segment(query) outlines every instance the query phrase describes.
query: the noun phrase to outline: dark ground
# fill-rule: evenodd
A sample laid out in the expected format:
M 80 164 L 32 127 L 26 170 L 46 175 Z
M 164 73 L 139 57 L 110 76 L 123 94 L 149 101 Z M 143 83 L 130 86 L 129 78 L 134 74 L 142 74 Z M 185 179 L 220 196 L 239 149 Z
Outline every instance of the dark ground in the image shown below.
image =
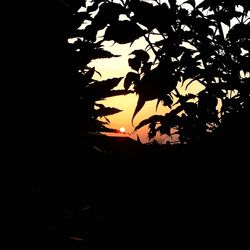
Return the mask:
M 157 145 L 153 146 L 138 146 L 135 155 L 135 148 L 130 155 L 124 148 L 132 146 L 125 141 L 121 152 L 116 141 L 115 154 L 111 152 L 101 153 L 83 144 L 81 152 L 75 153 L 74 157 L 65 151 L 62 159 L 58 157 L 53 164 L 34 168 L 31 211 L 32 219 L 32 237 L 33 246 L 43 246 L 47 248 L 88 249 L 109 248 L 113 249 L 151 246 L 155 248 L 159 245 L 193 246 L 197 247 L 206 246 L 241 246 L 247 237 L 245 226 L 248 220 L 248 178 L 246 174 L 247 163 L 241 162 L 236 156 L 235 164 L 227 164 L 235 162 L 230 156 L 226 160 L 212 151 L 209 157 L 200 148 L 163 148 Z

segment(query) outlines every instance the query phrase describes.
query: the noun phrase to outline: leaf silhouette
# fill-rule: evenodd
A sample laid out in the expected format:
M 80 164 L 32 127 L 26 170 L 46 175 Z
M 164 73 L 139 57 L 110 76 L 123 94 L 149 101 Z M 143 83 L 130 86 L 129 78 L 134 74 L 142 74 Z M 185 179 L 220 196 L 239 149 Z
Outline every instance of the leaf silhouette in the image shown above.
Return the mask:
M 149 118 L 142 121 L 135 127 L 133 133 L 137 130 L 148 124 L 153 123 L 155 123 L 160 121 L 164 118 L 163 117 L 162 115 L 154 115 L 150 117 Z
M 89 99 L 98 100 L 102 99 L 105 97 L 110 93 L 111 89 L 112 89 L 117 86 L 123 77 L 119 77 L 121 78 L 113 78 L 101 81 L 96 81 L 90 85 L 87 86 L 84 90 L 85 94 L 87 94 Z
M 134 22 L 138 22 L 149 28 L 150 30 L 154 28 L 153 20 L 152 16 L 153 10 L 153 5 L 149 3 L 141 1 L 137 1 L 130 1 L 129 3 L 129 7 L 135 14 L 133 18 Z M 150 17 L 152 18 L 147 18 Z
M 131 121 L 133 126 L 134 126 L 133 123 L 133 121 L 137 113 L 141 110 L 144 105 L 146 101 L 144 97 L 141 95 L 139 95 L 136 107 L 133 114 L 132 119 Z
M 125 78 L 124 83 L 124 89 L 127 90 L 129 89 L 132 84 L 133 84 L 137 85 L 140 79 L 140 75 L 136 73 L 132 72 L 128 72 Z
M 141 49 L 137 50 L 135 50 L 129 54 L 135 55 L 135 58 L 140 61 L 144 64 L 145 63 L 149 60 L 149 54 L 145 51 Z
M 122 110 L 112 107 L 105 107 L 104 105 L 100 104 L 94 104 L 100 108 L 96 110 L 95 113 L 96 117 L 100 117 L 116 114 L 122 111 Z
M 139 71 L 139 70 L 141 66 L 141 62 L 138 58 L 134 57 L 136 58 L 129 58 L 128 61 L 129 66 L 134 70 Z
M 110 91 L 105 93 L 105 95 L 101 96 L 104 98 L 116 96 L 121 95 L 125 95 L 130 94 L 135 92 L 131 90 L 112 90 Z
M 158 106 L 161 101 L 162 101 L 164 106 L 168 106 L 171 110 L 172 103 L 173 105 L 173 100 L 170 94 L 163 96 L 160 98 L 158 98 L 156 106 L 156 111 L 158 108 Z
M 181 106 L 177 106 L 176 108 L 171 110 L 170 112 L 165 115 L 167 116 L 171 116 L 169 115 L 173 116 L 176 116 L 181 112 L 183 111 L 183 107 Z
M 242 38 L 245 38 L 250 39 L 250 25 L 248 24 L 239 23 L 239 24 L 234 25 L 232 29 L 230 29 L 227 35 L 227 38 L 233 42 L 234 42 Z
M 89 41 L 93 41 L 92 42 L 96 41 L 96 38 L 98 30 L 95 26 L 91 25 L 88 25 L 88 27 L 87 25 L 83 31 L 81 30 L 80 30 L 77 32 L 81 34 L 77 35 L 80 36 L 85 37 L 83 38 Z
M 102 20 L 99 20 L 102 22 L 111 24 L 117 21 L 118 21 L 120 14 L 123 14 L 124 12 L 123 7 L 118 3 L 111 2 L 107 2 L 105 3 L 104 3 L 100 6 L 98 14 L 101 16 Z
M 120 57 L 120 55 L 115 55 L 108 51 L 103 49 L 97 48 L 98 49 L 94 49 L 92 52 L 92 59 L 110 58 L 115 57 Z
M 195 0 L 188 0 L 183 3 L 183 4 L 187 3 L 190 4 L 194 9 L 196 5 L 196 4 Z
M 149 72 L 143 76 L 140 82 L 139 81 L 136 87 L 135 85 L 135 90 L 138 94 L 139 96 L 136 108 L 135 109 L 132 119 L 132 123 L 133 125 L 133 120 L 139 111 L 141 110 L 144 105 L 146 101 L 152 100 L 154 99 L 163 100 L 166 98 L 166 94 L 168 94 L 176 87 L 177 81 L 177 77 L 171 73 L 171 67 L 173 67 L 173 64 L 171 63 L 164 62 L 154 69 Z
M 112 89 L 117 86 L 123 77 L 119 77 L 117 78 L 111 78 L 106 80 L 100 81 L 98 81 L 95 83 L 99 85 L 97 86 L 103 86 L 103 89 Z
M 122 44 L 124 44 L 132 42 L 140 37 L 144 34 L 145 34 L 145 31 L 142 29 L 136 24 L 132 22 L 126 20 L 124 21 L 120 21 L 113 23 L 109 26 L 107 28 L 105 32 L 104 39 L 110 41 L 108 40 L 112 40 L 115 42 Z
M 99 10 L 92 23 L 92 25 L 96 27 L 97 30 L 100 30 L 106 27 L 108 23 L 109 24 L 112 24 L 117 22 L 119 18 L 119 15 L 123 13 L 123 9 L 121 5 L 117 3 L 108 2 L 100 5 Z
M 173 100 L 170 95 L 167 95 L 162 99 L 163 103 L 164 106 L 168 106 L 170 109 L 173 102 Z
M 230 11 L 227 9 L 223 9 L 209 16 L 209 18 L 217 20 L 218 22 L 222 22 L 227 25 L 230 26 L 230 21 L 231 21 L 233 17 L 240 17 L 242 14 L 240 12 L 234 11 Z
M 176 10 L 174 9 L 169 9 L 168 5 L 166 3 L 162 3 L 164 4 L 154 6 L 153 17 L 154 26 L 161 32 L 170 34 L 172 31 L 172 25 L 174 25 L 176 21 Z
M 210 0 L 204 0 L 206 1 L 202 1 L 197 7 L 198 8 L 202 8 L 204 10 L 208 9 L 211 10 L 216 10 L 217 6 L 219 6 L 223 0 L 216 0 L 218 1 Z
M 136 88 L 136 92 L 140 95 L 144 96 L 145 100 L 151 100 L 156 99 L 159 97 L 165 96 L 165 93 L 169 93 L 175 88 L 177 83 L 177 79 L 175 75 L 172 74 L 170 67 L 174 65 L 162 63 L 164 64 L 160 65 L 143 76 L 140 82 Z

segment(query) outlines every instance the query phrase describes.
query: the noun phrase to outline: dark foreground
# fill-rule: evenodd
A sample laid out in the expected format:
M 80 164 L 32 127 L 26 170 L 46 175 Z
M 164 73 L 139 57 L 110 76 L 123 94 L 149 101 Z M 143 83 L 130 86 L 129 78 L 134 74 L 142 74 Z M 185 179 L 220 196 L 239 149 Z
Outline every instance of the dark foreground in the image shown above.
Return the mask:
M 232 157 L 232 152 L 216 154 L 218 147 L 210 148 L 210 153 L 201 147 L 171 147 L 155 145 L 147 146 L 124 140 L 113 144 L 104 140 L 103 144 L 98 144 L 102 140 L 97 140 L 93 147 L 93 141 L 85 141 L 81 146 L 81 150 L 64 151 L 59 152 L 57 157 L 51 157 L 49 162 L 45 162 L 41 157 L 33 171 L 31 218 L 32 223 L 30 235 L 33 249 L 41 248 L 46 249 L 98 249 L 143 248 L 147 246 L 155 250 L 159 246 L 170 246 L 174 244 L 175 248 L 182 246 L 191 246 L 196 247 L 233 245 L 238 247 L 244 244 L 247 237 L 247 231 L 244 226 L 247 222 L 248 206 L 246 164 L 243 160 L 243 151 L 238 151 L 238 157 Z

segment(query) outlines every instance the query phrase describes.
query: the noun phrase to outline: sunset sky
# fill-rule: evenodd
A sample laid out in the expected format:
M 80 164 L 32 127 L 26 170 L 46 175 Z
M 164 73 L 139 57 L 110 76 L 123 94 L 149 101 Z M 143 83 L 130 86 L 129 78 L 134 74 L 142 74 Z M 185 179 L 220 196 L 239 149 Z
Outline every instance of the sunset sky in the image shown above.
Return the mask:
M 104 42 L 105 49 L 111 52 L 116 55 L 120 55 L 120 57 L 116 57 L 107 59 L 100 59 L 94 60 L 87 66 L 94 67 L 101 75 L 101 76 L 97 73 L 95 73 L 94 78 L 99 80 L 117 77 L 125 77 L 127 73 L 131 70 L 128 64 L 128 59 L 129 55 L 133 50 L 140 49 L 146 49 L 147 44 L 144 38 L 137 39 L 130 47 L 130 44 L 121 44 L 110 42 Z M 112 97 L 99 102 L 103 104 L 108 107 L 115 107 L 124 111 L 117 114 L 108 116 L 110 123 L 108 127 L 118 129 L 121 127 L 125 127 L 126 131 L 126 135 L 136 139 L 138 135 L 143 143 L 148 142 L 147 134 L 148 130 L 148 126 L 146 126 L 137 131 L 134 134 L 130 135 L 134 130 L 131 121 L 134 110 L 137 103 L 138 96 L 135 94 L 127 94 L 129 95 Z M 155 114 L 164 114 L 169 112 L 169 108 L 164 106 L 160 104 L 156 112 L 156 106 L 157 100 L 153 100 L 151 101 L 147 101 L 143 108 L 137 115 L 134 120 L 134 126 L 138 125 L 138 123 L 144 119 L 149 117 Z M 196 82 L 190 85 L 187 92 L 198 93 L 201 89 L 201 85 Z M 124 79 L 122 79 L 119 84 L 115 89 L 124 89 L 123 85 Z M 161 142 L 166 139 L 166 136 L 162 136 L 158 135 L 157 139 Z M 148 51 L 151 57 L 150 60 L 154 60 L 153 54 Z M 153 37 L 154 41 L 157 40 L 157 36 Z M 184 90 L 180 90 L 181 92 Z
M 120 56 L 107 59 L 100 59 L 92 60 L 88 67 L 95 67 L 96 72 L 94 75 L 94 80 L 103 80 L 118 77 L 123 77 L 119 84 L 115 89 L 124 89 L 123 85 L 126 74 L 131 70 L 128 64 L 128 58 L 131 56 L 130 53 L 135 50 L 141 49 L 145 50 L 149 53 L 150 57 L 149 61 L 153 62 L 155 58 L 153 52 L 149 48 L 148 44 L 143 36 L 132 43 L 133 44 L 119 44 L 112 41 L 107 41 L 101 42 L 105 50 L 109 51 L 115 55 L 119 55 Z M 129 136 L 135 139 L 139 136 L 141 141 L 144 143 L 148 142 L 148 126 L 145 126 L 139 130 L 132 134 L 131 134 L 134 130 L 131 121 L 138 99 L 138 95 L 134 94 L 127 94 L 129 95 L 121 96 L 111 97 L 99 102 L 107 107 L 114 107 L 124 111 L 117 114 L 108 116 L 110 123 L 108 127 L 119 130 L 122 126 L 126 129 L 125 133 L 120 133 L 121 136 Z M 169 108 L 160 104 L 156 111 L 156 106 L 157 100 L 150 101 L 147 101 L 134 120 L 135 127 L 139 122 L 156 114 L 163 114 L 169 112 Z M 177 88 L 181 94 L 190 93 L 196 94 L 201 91 L 204 87 L 195 80 L 185 91 L 185 84 L 178 83 Z M 97 41 L 101 41 L 105 32 L 105 28 L 97 33 Z M 162 37 L 158 35 L 151 35 L 150 36 L 151 43 L 162 39 Z M 166 141 L 166 136 L 162 137 L 159 134 L 156 139 L 161 142 Z M 225 35 L 229 28 L 222 23 L 222 28 Z M 177 0 L 177 4 L 181 4 L 185 2 L 185 0 Z M 238 22 L 232 18 L 231 22 L 231 26 Z M 190 5 L 184 3 L 183 7 L 189 9 Z M 196 4 L 202 3 L 202 0 L 196 0 Z M 121 15 L 121 21 L 127 18 L 123 15 Z M 87 24 L 83 24 L 80 28 L 84 29 Z M 164 0 L 161 0 L 161 3 L 168 2 Z M 167 138 L 170 140 L 175 140 L 175 138 Z M 120 2 L 120 0 L 114 0 L 114 2 Z M 242 7 L 237 7 L 241 11 Z
M 150 55 L 150 61 L 153 62 L 155 58 L 153 52 L 147 46 L 148 44 L 143 37 L 134 41 L 133 44 L 119 44 L 112 41 L 106 41 L 102 43 L 104 45 L 104 49 L 110 51 L 115 55 L 119 55 L 121 56 L 107 59 L 100 59 L 92 60 L 88 67 L 95 67 L 95 71 L 99 72 L 94 74 L 94 79 L 99 80 L 103 80 L 116 77 L 123 77 L 119 84 L 115 89 L 124 89 L 123 85 L 126 74 L 131 70 L 128 64 L 129 55 L 132 51 L 140 49 L 146 50 Z M 127 131 L 121 135 L 129 136 L 135 139 L 139 136 L 141 141 L 145 143 L 148 142 L 148 126 L 145 126 L 131 135 L 130 134 L 135 130 L 131 122 L 132 116 L 138 100 L 138 95 L 134 94 L 127 94 L 129 95 L 112 97 L 98 102 L 103 104 L 107 107 L 114 107 L 123 110 L 122 112 L 107 117 L 110 121 L 108 127 L 117 129 L 118 130 L 123 126 Z M 150 101 L 147 101 L 141 110 L 136 116 L 134 120 L 135 127 L 139 122 L 156 114 L 164 114 L 168 112 L 170 108 L 159 105 L 156 112 L 156 106 L 157 100 Z M 180 82 L 177 87 L 180 93 L 191 93 L 195 94 L 201 91 L 204 87 L 195 80 L 185 91 L 185 83 L 182 87 Z M 154 42 L 163 38 L 160 36 L 150 34 L 150 39 Z M 97 37 L 99 41 L 103 39 L 105 29 L 98 32 Z M 222 28 L 225 34 L 228 32 L 228 27 L 222 23 Z M 158 134 L 157 141 L 165 141 L 166 137 L 167 136 L 160 138 Z M 185 4 L 182 6 L 189 9 L 191 5 Z M 180 0 L 176 3 L 181 4 L 186 0 Z M 203 0 L 197 0 L 195 4 L 199 4 Z M 235 20 L 231 20 L 231 26 L 237 21 Z M 162 0 L 161 3 L 165 2 L 167 1 Z M 119 1 L 113 1 L 118 3 Z

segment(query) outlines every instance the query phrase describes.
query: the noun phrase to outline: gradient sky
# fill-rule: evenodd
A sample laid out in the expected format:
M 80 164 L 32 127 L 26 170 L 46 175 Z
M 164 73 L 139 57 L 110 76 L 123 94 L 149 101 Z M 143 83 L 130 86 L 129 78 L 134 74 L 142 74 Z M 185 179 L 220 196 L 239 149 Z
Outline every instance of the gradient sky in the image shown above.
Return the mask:
M 131 69 L 128 64 L 128 59 L 129 55 L 133 50 L 140 49 L 145 49 L 148 44 L 143 37 L 138 39 L 132 44 L 119 44 L 112 41 L 106 41 L 102 43 L 104 45 L 104 49 L 109 51 L 116 55 L 120 55 L 121 56 L 107 59 L 100 59 L 94 60 L 87 66 L 91 67 L 95 67 L 96 71 L 100 73 L 101 77 L 98 73 L 94 73 L 94 79 L 99 80 L 103 80 L 116 77 L 123 77 L 119 84 L 115 89 L 124 89 L 123 84 L 125 76 Z M 126 128 L 126 136 L 130 134 L 135 130 L 131 123 L 132 116 L 137 103 L 138 97 L 136 94 L 129 94 L 124 96 L 111 97 L 99 102 L 103 104 L 107 107 L 114 107 L 123 110 L 122 112 L 107 117 L 110 121 L 109 127 L 119 130 L 121 126 Z M 136 116 L 134 120 L 134 126 L 138 125 L 140 121 L 156 114 L 164 114 L 169 111 L 169 107 L 165 107 L 160 104 L 156 112 L 156 100 L 146 102 L 146 103 L 142 109 Z M 185 92 L 185 84 L 182 88 L 180 83 L 176 86 L 180 93 L 184 94 L 188 92 L 195 94 L 202 90 L 203 86 L 199 82 L 195 81 L 188 88 Z M 147 125 L 134 134 L 129 136 L 135 139 L 139 136 L 142 142 L 147 143 L 148 141 L 147 135 L 148 129 Z M 102 40 L 105 30 L 105 28 L 97 33 L 98 40 Z M 150 38 L 154 42 L 163 37 L 151 34 Z M 225 35 L 227 33 L 228 27 L 222 23 L 222 27 Z M 154 56 L 151 50 L 149 50 L 150 58 L 151 63 L 154 59 Z M 231 26 L 237 22 L 236 19 L 231 19 Z M 181 4 L 187 0 L 177 0 L 177 4 Z M 160 138 L 158 135 L 157 139 L 161 141 L 166 139 L 166 137 Z M 185 4 L 182 6 L 189 9 L 191 5 Z M 196 4 L 198 4 L 204 0 L 196 0 Z M 237 7 L 241 12 L 242 7 Z M 120 0 L 114 0 L 114 2 L 120 2 Z M 166 2 L 165 0 L 161 0 L 161 3 Z M 80 28 L 86 27 L 87 23 Z
M 94 67 L 101 75 L 101 76 L 96 72 L 93 78 L 97 80 L 102 80 L 110 78 L 119 77 L 124 77 L 119 84 L 115 89 L 124 89 L 123 85 L 124 79 L 126 75 L 131 69 L 128 64 L 128 59 L 129 55 L 133 50 L 140 49 L 145 49 L 148 45 L 144 38 L 142 37 L 136 40 L 133 44 L 119 44 L 112 41 L 107 41 L 103 42 L 104 48 L 109 51 L 116 55 L 120 55 L 120 57 L 116 57 L 107 59 L 100 59 L 94 60 L 87 66 Z M 121 127 L 126 127 L 127 136 L 134 131 L 134 127 L 132 126 L 131 121 L 134 110 L 137 103 L 138 96 L 135 94 L 127 94 L 129 95 L 112 97 L 98 102 L 103 104 L 108 107 L 114 107 L 123 110 L 123 111 L 117 114 L 108 116 L 110 123 L 108 127 L 118 129 Z M 144 119 L 149 117 L 155 114 L 164 114 L 169 111 L 170 108 L 159 105 L 156 112 L 156 104 L 157 100 L 147 101 L 142 109 L 136 116 L 134 120 L 134 126 L 138 125 L 138 123 Z M 148 126 L 145 126 L 132 135 L 129 135 L 136 140 L 137 134 L 138 134 L 142 142 L 144 143 L 148 142 L 147 134 L 148 130 Z M 188 92 L 196 93 L 200 91 L 202 87 L 199 83 L 195 82 L 188 87 Z M 154 35 L 152 38 L 154 42 L 163 38 L 160 36 Z M 154 61 L 154 56 L 151 50 L 147 51 L 150 55 L 150 61 Z M 99 39 L 102 39 L 103 33 L 104 35 L 104 30 L 98 32 Z M 167 136 L 160 137 L 158 134 L 157 139 L 160 141 L 165 140 Z M 179 83 L 178 88 L 182 93 L 184 92 L 183 87 L 181 90 Z
M 101 75 L 101 76 L 97 73 L 95 73 L 94 78 L 100 80 L 116 77 L 125 77 L 127 73 L 131 70 L 128 64 L 128 59 L 129 55 L 133 50 L 138 49 L 144 49 L 147 45 L 143 37 L 135 41 L 131 47 L 130 44 L 115 44 L 111 41 L 112 42 L 104 42 L 105 48 L 111 52 L 116 55 L 121 55 L 120 57 L 116 57 L 107 59 L 100 59 L 94 60 L 87 66 L 94 67 Z M 131 123 L 132 116 L 137 103 L 138 95 L 134 94 L 127 94 L 129 95 L 121 96 L 111 97 L 97 103 L 101 103 L 108 107 L 115 107 L 124 111 L 117 114 L 108 116 L 110 123 L 108 127 L 119 129 L 121 127 L 125 127 L 128 134 L 127 135 L 133 132 L 134 128 Z M 156 112 L 156 104 L 157 100 L 152 101 L 148 101 L 137 115 L 134 120 L 134 124 L 135 126 L 142 120 L 151 116 L 155 114 L 164 114 L 169 112 L 169 108 L 160 104 Z M 148 142 L 147 134 L 148 130 L 148 126 L 145 126 L 132 135 L 130 136 L 136 140 L 137 134 L 138 134 L 142 142 L 144 143 Z M 200 92 L 201 88 L 201 84 L 195 83 L 191 84 L 188 90 L 194 93 Z M 119 84 L 115 89 L 124 89 L 123 85 L 124 79 L 122 79 Z M 157 138 L 160 142 L 166 139 L 166 136 L 161 137 L 158 134 Z M 151 60 L 153 59 L 153 55 L 151 53 Z M 158 38 L 155 36 L 154 40 Z

